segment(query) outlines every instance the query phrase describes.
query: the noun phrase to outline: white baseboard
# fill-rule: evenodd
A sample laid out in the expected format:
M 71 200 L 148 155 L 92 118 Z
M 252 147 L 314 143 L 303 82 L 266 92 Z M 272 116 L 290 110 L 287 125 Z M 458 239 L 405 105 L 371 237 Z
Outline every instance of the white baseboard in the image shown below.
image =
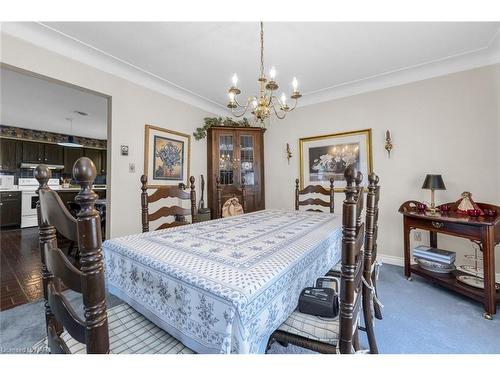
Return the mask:
M 404 266 L 404 258 L 402 257 L 394 256 L 392 255 L 378 254 L 377 257 L 382 263 L 399 266 Z M 496 282 L 500 284 L 500 273 L 495 274 L 496 278 Z

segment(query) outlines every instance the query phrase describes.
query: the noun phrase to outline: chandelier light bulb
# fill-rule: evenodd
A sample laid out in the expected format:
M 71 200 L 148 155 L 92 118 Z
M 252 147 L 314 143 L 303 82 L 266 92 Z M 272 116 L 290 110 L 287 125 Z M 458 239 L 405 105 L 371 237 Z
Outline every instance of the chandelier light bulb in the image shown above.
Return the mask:
M 234 100 L 235 94 L 233 92 L 229 92 L 229 98 L 230 102 L 234 102 Z
M 286 98 L 287 100 L 285 93 L 282 93 L 281 98 L 281 102 L 284 107 L 286 104 Z
M 232 82 L 234 87 L 237 87 L 238 79 L 237 75 L 235 72 L 232 77 Z
M 297 92 L 298 86 L 298 82 L 296 78 L 297 77 L 293 77 L 292 84 L 294 93 L 295 92 Z
M 276 70 L 274 66 L 272 66 L 269 74 L 272 81 L 273 80 L 274 80 L 276 76 Z

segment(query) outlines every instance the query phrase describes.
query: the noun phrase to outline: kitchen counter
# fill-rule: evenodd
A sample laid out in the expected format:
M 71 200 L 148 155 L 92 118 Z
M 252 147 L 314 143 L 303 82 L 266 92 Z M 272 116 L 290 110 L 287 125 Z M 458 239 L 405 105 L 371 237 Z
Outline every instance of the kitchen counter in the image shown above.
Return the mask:
M 51 188 L 55 191 L 66 191 L 70 192 L 75 191 L 75 192 L 80 190 L 80 188 L 78 187 L 74 187 L 64 188 L 60 186 L 51 186 Z M 23 191 L 23 189 L 19 189 L 18 185 L 14 185 L 14 187 L 6 189 L 0 189 L 0 192 L 14 192 Z M 105 190 L 108 188 L 106 187 L 93 187 L 93 190 L 99 191 Z

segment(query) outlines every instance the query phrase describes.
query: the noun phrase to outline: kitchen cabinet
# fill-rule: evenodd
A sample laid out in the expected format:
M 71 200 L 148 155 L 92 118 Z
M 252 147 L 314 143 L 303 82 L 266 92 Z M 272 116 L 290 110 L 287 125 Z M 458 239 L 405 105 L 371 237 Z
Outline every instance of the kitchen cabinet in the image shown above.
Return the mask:
M 21 222 L 21 192 L 0 192 L 0 227 L 15 226 L 20 226 Z
M 96 167 L 96 170 L 98 175 L 103 174 L 105 174 L 105 155 L 106 153 L 104 149 L 104 165 L 103 162 L 103 150 L 87 148 L 85 148 L 84 151 L 84 156 L 85 156 L 91 159 L 94 163 Z
M 64 147 L 64 166 L 63 173 L 67 174 L 71 176 L 72 176 L 72 169 L 74 164 L 79 158 L 84 156 L 84 152 L 83 148 L 68 147 Z
M 59 145 L 55 144 L 37 142 L 27 141 L 23 141 L 22 148 L 22 162 L 29 163 L 36 163 L 57 164 L 62 165 L 64 160 L 64 156 L 63 147 Z
M 0 138 L 0 170 L 13 172 L 19 168 L 20 163 L 22 155 L 22 141 L 13 139 Z
M 100 150 L 101 154 L 101 172 L 100 174 L 105 175 L 106 175 L 107 171 L 107 150 Z M 99 172 L 97 173 L 99 174 Z
M 44 162 L 48 164 L 53 164 L 62 165 L 64 162 L 64 149 L 62 146 L 55 144 L 44 144 Z

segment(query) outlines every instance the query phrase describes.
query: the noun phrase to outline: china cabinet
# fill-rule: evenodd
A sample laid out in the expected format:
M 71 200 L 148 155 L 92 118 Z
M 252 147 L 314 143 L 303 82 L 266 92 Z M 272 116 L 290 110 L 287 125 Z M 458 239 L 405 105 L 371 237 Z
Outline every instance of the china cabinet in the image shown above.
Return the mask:
M 217 218 L 217 211 L 215 207 L 217 200 L 216 179 L 218 178 L 222 186 L 223 201 L 231 197 L 230 187 L 240 188 L 244 181 L 246 194 L 247 212 L 251 212 L 264 209 L 265 205 L 264 182 L 264 149 L 263 136 L 265 129 L 252 127 L 213 127 L 208 129 L 207 135 L 208 206 L 212 211 L 212 218 Z

